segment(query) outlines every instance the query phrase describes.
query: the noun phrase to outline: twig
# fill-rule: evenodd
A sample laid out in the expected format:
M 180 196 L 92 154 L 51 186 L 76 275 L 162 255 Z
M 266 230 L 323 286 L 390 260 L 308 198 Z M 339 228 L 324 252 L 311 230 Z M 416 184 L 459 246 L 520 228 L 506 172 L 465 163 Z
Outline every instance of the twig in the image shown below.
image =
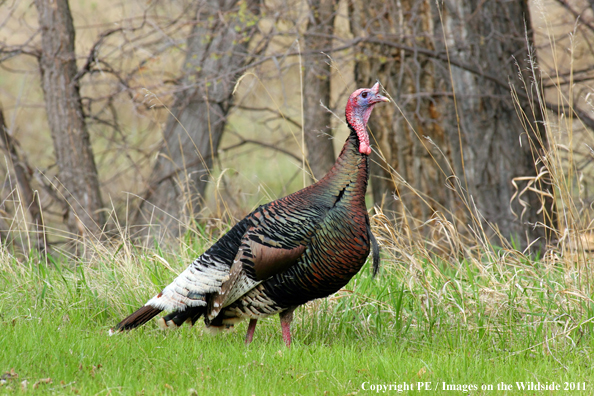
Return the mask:
M 273 113 L 295 125 L 296 127 L 301 128 L 301 124 L 298 122 L 285 115 L 284 115 L 278 111 L 270 108 L 264 107 L 254 107 L 242 105 L 234 105 L 234 107 L 242 110 L 253 111 L 265 111 Z
M 594 32 L 594 25 L 587 21 L 582 18 L 581 17 L 581 13 L 577 11 L 565 0 L 556 0 L 561 6 L 567 10 L 576 18 L 580 18 L 581 23 L 585 26 L 591 31 Z

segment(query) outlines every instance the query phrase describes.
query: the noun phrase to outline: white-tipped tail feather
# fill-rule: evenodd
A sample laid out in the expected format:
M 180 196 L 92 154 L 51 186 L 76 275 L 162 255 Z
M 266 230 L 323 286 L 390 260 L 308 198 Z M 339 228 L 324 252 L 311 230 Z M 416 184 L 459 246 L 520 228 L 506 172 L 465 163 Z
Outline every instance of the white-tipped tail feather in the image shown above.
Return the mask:
M 228 274 L 229 267 L 214 260 L 206 254 L 204 254 L 179 275 L 173 282 L 164 288 L 164 290 L 151 299 L 145 304 L 165 311 L 183 311 L 188 307 L 206 306 L 206 295 L 212 293 L 216 293 L 221 290 L 221 286 Z

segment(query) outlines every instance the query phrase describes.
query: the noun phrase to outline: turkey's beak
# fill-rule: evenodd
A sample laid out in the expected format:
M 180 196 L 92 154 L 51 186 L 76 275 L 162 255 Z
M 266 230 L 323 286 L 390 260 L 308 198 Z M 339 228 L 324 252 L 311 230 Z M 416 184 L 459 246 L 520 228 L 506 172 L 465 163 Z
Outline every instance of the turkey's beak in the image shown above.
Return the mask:
M 386 102 L 390 102 L 390 100 L 388 98 L 381 95 L 379 93 L 380 86 L 379 85 L 379 80 L 371 89 L 371 90 L 373 93 L 374 94 L 373 103 Z
M 380 95 L 376 95 L 376 101 L 379 102 L 390 102 L 390 99 L 386 97 Z

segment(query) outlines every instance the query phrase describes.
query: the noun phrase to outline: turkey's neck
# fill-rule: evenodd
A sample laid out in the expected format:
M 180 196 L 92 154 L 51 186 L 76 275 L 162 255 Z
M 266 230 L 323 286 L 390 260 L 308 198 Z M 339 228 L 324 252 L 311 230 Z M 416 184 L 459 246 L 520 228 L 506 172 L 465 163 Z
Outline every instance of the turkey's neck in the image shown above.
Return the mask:
M 356 131 L 349 124 L 350 133 L 340 154 L 331 170 L 317 184 L 324 188 L 334 196 L 341 197 L 350 198 L 353 204 L 357 204 L 365 207 L 365 195 L 367 187 L 369 175 L 368 162 L 368 156 L 359 152 L 359 142 Z

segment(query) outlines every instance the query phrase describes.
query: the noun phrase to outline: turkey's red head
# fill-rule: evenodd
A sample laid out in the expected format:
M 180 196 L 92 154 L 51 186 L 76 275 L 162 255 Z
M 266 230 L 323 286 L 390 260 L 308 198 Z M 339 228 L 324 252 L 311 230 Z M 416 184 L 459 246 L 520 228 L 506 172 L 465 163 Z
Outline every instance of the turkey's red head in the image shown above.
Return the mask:
M 375 104 L 382 102 L 389 102 L 389 99 L 379 94 L 379 81 L 371 88 L 359 89 L 352 93 L 347 103 L 346 110 L 346 118 L 348 123 L 357 133 L 359 140 L 359 153 L 369 155 L 371 152 L 369 137 L 366 128 L 370 115 Z

